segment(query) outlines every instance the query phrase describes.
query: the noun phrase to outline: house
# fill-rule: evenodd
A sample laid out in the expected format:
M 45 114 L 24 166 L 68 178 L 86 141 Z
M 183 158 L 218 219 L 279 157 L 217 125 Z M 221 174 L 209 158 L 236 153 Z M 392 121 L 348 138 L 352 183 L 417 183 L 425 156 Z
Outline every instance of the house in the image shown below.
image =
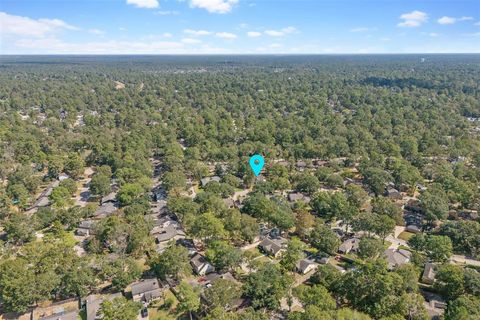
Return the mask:
M 109 201 L 102 204 L 102 205 L 98 207 L 94 213 L 94 216 L 98 218 L 100 218 L 108 216 L 115 212 L 118 208 L 117 204 L 114 202 Z
M 201 179 L 200 183 L 201 181 L 201 186 L 204 187 L 209 183 L 213 181 L 220 182 L 221 180 L 222 179 L 218 176 L 215 176 L 211 177 L 206 177 L 202 179 Z
M 224 273 L 225 274 L 220 274 L 216 272 L 212 272 L 204 277 L 202 280 L 204 282 L 203 285 L 208 288 L 209 287 L 216 281 L 219 279 L 221 279 L 228 280 L 233 282 L 237 282 L 237 281 L 230 272 Z
M 397 189 L 390 187 L 386 190 L 385 194 L 388 198 L 397 200 L 401 200 L 403 197 L 400 192 Z
M 358 238 L 350 238 L 343 242 L 339 247 L 338 252 L 343 254 L 347 254 L 351 252 L 355 252 L 358 250 L 359 246 L 360 239 Z
M 277 257 L 281 255 L 286 249 L 285 248 L 286 240 L 282 238 L 275 239 L 265 238 L 260 242 L 258 246 L 261 251 L 269 255 L 272 255 L 273 257 Z
M 306 168 L 307 167 L 307 163 L 304 161 L 300 161 L 302 160 L 298 161 L 297 160 L 296 167 L 299 171 L 304 171 Z
M 329 260 L 330 262 L 330 257 L 323 257 L 317 260 L 320 264 L 324 265 L 328 264 Z
M 304 275 L 316 269 L 317 269 L 318 265 L 314 261 L 307 259 L 302 259 L 296 263 L 296 270 L 299 274 L 303 274 Z
M 387 260 L 388 268 L 391 270 L 409 262 L 411 257 L 411 252 L 407 250 L 403 249 L 387 249 L 384 253 L 385 259 Z
M 433 263 L 427 262 L 424 267 L 424 272 L 423 270 L 421 281 L 426 284 L 432 285 L 434 283 L 435 279 L 436 272 L 435 270 L 435 266 Z
M 101 308 L 101 304 L 106 300 L 110 300 L 111 301 L 116 298 L 121 297 L 122 297 L 122 293 L 116 293 L 105 296 L 91 295 L 90 295 L 86 298 L 85 302 L 86 320 L 98 320 L 102 318 L 99 316 L 99 312 Z
M 85 221 L 81 221 L 77 229 L 76 228 L 75 234 L 79 236 L 88 236 L 94 234 L 94 221 L 92 220 L 83 220 Z
M 419 225 L 410 224 L 406 226 L 405 231 L 407 231 L 413 233 L 420 233 L 421 231 L 421 227 L 417 226 Z
M 67 174 L 63 173 L 62 173 L 58 176 L 58 180 L 61 181 L 68 179 L 69 177 Z
M 180 245 L 188 249 L 188 252 L 190 257 L 194 255 L 196 253 L 196 249 L 193 240 L 189 239 L 182 238 L 177 240 L 176 241 L 176 245 Z
M 56 313 L 52 315 L 44 317 L 40 317 L 39 320 L 77 320 L 78 318 L 78 311 L 69 311 L 71 312 L 61 311 L 63 312 Z
M 215 268 L 206 260 L 204 256 L 203 256 L 197 252 L 198 253 L 194 254 L 190 261 L 190 263 L 194 271 L 197 275 L 205 275 L 215 271 Z
M 302 195 L 304 194 L 298 193 L 290 193 L 288 196 L 288 200 L 291 202 L 296 202 L 294 201 L 302 200 L 304 196 Z
M 116 192 L 112 192 L 102 198 L 101 200 L 101 204 L 103 204 L 109 202 L 114 202 L 116 201 L 116 197 L 117 193 Z
M 161 289 L 158 281 L 155 277 L 151 279 L 144 279 L 139 282 L 135 283 L 131 285 L 131 289 L 132 297 L 135 302 L 141 302 L 148 303 L 161 297 L 163 293 L 162 289 Z
M 155 238 L 156 243 L 158 244 L 162 242 L 168 241 L 178 236 L 183 237 L 185 237 L 185 233 L 181 229 L 177 229 L 177 226 L 174 224 L 169 224 L 165 227 L 155 227 L 152 231 Z

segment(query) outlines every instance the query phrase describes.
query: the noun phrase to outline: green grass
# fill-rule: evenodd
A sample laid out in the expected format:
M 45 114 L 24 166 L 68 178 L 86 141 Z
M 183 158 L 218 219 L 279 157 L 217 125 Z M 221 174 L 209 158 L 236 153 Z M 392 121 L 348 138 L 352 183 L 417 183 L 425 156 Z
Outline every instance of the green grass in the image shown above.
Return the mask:
M 151 305 L 148 309 L 149 313 L 149 318 L 153 320 L 172 320 L 177 319 L 178 315 L 176 311 L 176 306 L 178 305 L 178 301 L 174 294 L 173 294 L 171 290 L 167 290 L 165 293 L 165 298 L 157 301 Z M 164 304 L 165 300 L 169 299 L 173 299 L 173 303 L 168 309 Z
M 404 231 L 402 232 L 398 235 L 399 240 L 400 239 L 403 239 L 401 240 L 407 241 L 414 236 L 414 233 L 408 232 L 409 231 Z

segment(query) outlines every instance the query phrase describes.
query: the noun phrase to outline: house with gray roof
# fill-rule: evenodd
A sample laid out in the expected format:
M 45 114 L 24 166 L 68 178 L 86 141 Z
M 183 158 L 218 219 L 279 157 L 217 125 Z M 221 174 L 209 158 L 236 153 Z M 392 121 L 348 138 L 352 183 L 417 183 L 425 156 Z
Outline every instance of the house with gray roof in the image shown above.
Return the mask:
M 296 265 L 296 270 L 299 274 L 303 274 L 304 275 L 318 268 L 318 264 L 311 260 L 307 259 L 302 259 L 298 261 Z
M 424 267 L 424 272 L 423 270 L 421 281 L 426 284 L 432 285 L 434 283 L 436 274 L 436 268 L 435 264 L 428 262 L 427 262 Z
M 131 289 L 132 297 L 135 302 L 141 302 L 148 303 L 154 300 L 159 299 L 163 295 L 163 291 L 160 286 L 159 281 L 155 278 L 150 279 L 144 279 L 131 285 Z
M 411 252 L 407 250 L 403 249 L 388 249 L 384 252 L 384 256 L 387 262 L 388 266 L 390 270 L 394 269 L 400 266 L 409 262 L 411 257 Z
M 210 177 L 206 177 L 200 180 L 202 188 L 203 187 L 204 187 L 209 183 L 213 181 L 220 182 L 221 180 L 222 179 L 218 176 L 214 176 Z
M 281 238 L 273 239 L 269 238 L 265 238 L 260 242 L 258 246 L 261 251 L 265 253 L 274 257 L 277 257 L 281 255 L 286 249 L 285 247 L 286 243 L 286 239 Z
M 84 220 L 82 221 L 81 221 L 77 229 L 75 230 L 75 234 L 79 236 L 88 236 L 94 234 L 94 226 L 95 222 L 92 220 Z
M 194 271 L 197 275 L 205 275 L 211 273 L 215 271 L 215 269 L 205 258 L 205 257 L 197 252 L 197 253 L 193 255 L 190 261 L 190 263 Z
M 338 252 L 343 254 L 347 254 L 351 252 L 355 252 L 357 251 L 359 247 L 360 239 L 358 238 L 351 238 L 349 239 L 348 239 L 341 244 L 338 249 Z
M 114 298 L 122 297 L 122 293 L 113 293 L 115 294 L 103 295 L 104 296 L 98 295 L 90 295 L 86 298 L 85 303 L 86 316 L 86 320 L 97 320 L 101 319 L 100 312 L 102 302 L 106 300 L 112 301 Z

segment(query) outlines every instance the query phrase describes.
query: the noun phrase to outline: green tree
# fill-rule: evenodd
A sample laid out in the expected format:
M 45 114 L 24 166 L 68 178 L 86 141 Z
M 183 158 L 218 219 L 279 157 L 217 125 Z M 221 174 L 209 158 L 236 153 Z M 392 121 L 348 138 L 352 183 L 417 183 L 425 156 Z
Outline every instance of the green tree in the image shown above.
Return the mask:
M 182 246 L 176 245 L 172 243 L 161 253 L 150 262 L 151 267 L 155 272 L 159 278 L 164 279 L 167 277 L 171 277 L 178 280 L 185 276 L 191 274 L 191 269 L 189 261 L 190 261 L 188 249 Z
M 446 264 L 439 267 L 436 276 L 436 280 L 434 286 L 435 288 L 449 299 L 451 300 L 455 299 L 461 295 L 464 291 L 464 276 L 462 268 L 458 266 L 449 264 Z
M 327 226 L 318 222 L 311 233 L 309 239 L 311 244 L 321 252 L 332 254 L 336 253 L 340 244 L 340 240 L 338 236 Z
M 128 300 L 123 297 L 117 297 L 112 300 L 106 299 L 101 303 L 100 312 L 102 319 L 109 320 L 127 320 L 136 319 L 138 315 L 141 305 L 140 303 Z
M 70 153 L 65 163 L 64 169 L 67 174 L 74 179 L 78 178 L 79 177 L 84 173 L 84 162 L 81 156 L 77 153 Z
M 222 220 L 216 217 L 210 212 L 207 212 L 203 214 L 196 217 L 191 228 L 191 232 L 194 237 L 201 239 L 204 241 L 211 239 L 220 239 L 224 237 L 225 233 L 224 226 Z
M 141 197 L 143 196 L 144 192 L 144 190 L 140 184 L 136 183 L 125 183 L 120 189 L 117 195 L 117 197 L 119 201 L 122 206 L 126 206 L 132 204 Z
M 179 301 L 177 308 L 179 312 L 183 313 L 188 312 L 192 320 L 192 312 L 197 311 L 200 307 L 200 293 L 197 287 L 193 287 L 186 282 L 181 282 L 178 288 L 177 293 L 178 291 L 177 297 Z
M 233 301 L 241 297 L 242 293 L 240 285 L 231 280 L 223 279 L 217 279 L 213 284 L 213 285 L 205 290 L 205 296 L 211 308 L 219 307 L 225 310 L 231 308 Z
M 384 247 L 382 241 L 376 238 L 368 237 L 363 237 L 360 239 L 358 251 L 357 253 L 359 257 L 365 260 L 370 259 L 375 259 L 380 256 L 380 254 L 384 251 Z
M 66 180 L 62 180 L 59 184 L 59 187 L 63 187 L 67 189 L 69 191 L 70 195 L 74 195 L 75 194 L 77 190 L 77 186 L 76 182 L 72 179 L 64 179 Z
M 280 299 L 287 294 L 287 290 L 292 283 L 292 279 L 287 275 L 282 273 L 279 268 L 271 264 L 267 264 L 255 273 L 249 274 L 246 279 L 244 285 L 244 294 L 252 300 L 252 306 L 257 309 L 264 308 L 271 310 L 276 310 L 280 305 Z
M 326 288 L 320 285 L 307 286 L 305 285 L 301 285 L 295 288 L 294 293 L 302 303 L 304 306 L 313 305 L 323 311 L 332 310 L 336 310 L 336 302 L 331 296 Z
M 243 257 L 240 249 L 236 248 L 227 242 L 223 241 L 213 241 L 209 243 L 206 252 L 206 258 L 214 265 L 217 270 L 222 271 L 229 271 L 233 269 L 240 264 Z
M 102 197 L 106 195 L 111 192 L 110 181 L 110 176 L 105 174 L 97 173 L 95 173 L 90 182 L 89 187 L 91 193 L 96 196 Z
M 478 296 L 468 295 L 462 295 L 457 298 L 449 303 L 445 315 L 445 320 L 472 320 L 480 318 L 480 299 Z
M 300 239 L 293 237 L 295 238 L 290 239 L 287 244 L 287 248 L 282 257 L 280 264 L 284 269 L 290 271 L 294 271 L 297 263 L 300 259 L 304 258 L 305 255 L 303 251 L 305 249 L 305 245 Z

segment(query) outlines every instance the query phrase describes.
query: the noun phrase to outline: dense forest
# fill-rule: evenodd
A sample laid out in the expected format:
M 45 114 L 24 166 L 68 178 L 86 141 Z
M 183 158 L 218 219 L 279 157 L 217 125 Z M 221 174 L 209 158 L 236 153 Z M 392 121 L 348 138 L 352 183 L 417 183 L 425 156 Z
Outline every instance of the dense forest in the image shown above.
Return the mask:
M 0 56 L 0 312 L 13 319 L 67 299 L 77 299 L 80 316 L 85 318 L 85 296 L 123 293 L 111 301 L 105 298 L 99 311 L 104 319 L 136 319 L 138 312 L 148 312 L 152 319 L 335 319 L 431 319 L 459 320 L 480 319 L 480 55 L 343 55 L 331 56 Z M 135 303 L 134 282 L 152 278 L 160 280 L 163 298 Z M 264 155 L 266 163 L 262 175 L 255 177 L 247 162 L 254 153 Z M 199 257 L 216 271 L 203 273 L 196 269 Z M 431 284 L 421 280 L 429 268 L 436 271 Z M 304 277 L 301 260 L 316 267 Z M 270 252 L 266 240 L 279 245 L 280 254 Z M 177 234 L 165 241 L 163 236 L 170 225 Z M 204 277 L 214 274 L 220 278 L 204 286 Z M 343 250 L 344 244 L 357 241 L 356 247 Z M 397 254 L 409 257 L 396 265 Z M 444 307 L 428 309 L 436 301 Z

